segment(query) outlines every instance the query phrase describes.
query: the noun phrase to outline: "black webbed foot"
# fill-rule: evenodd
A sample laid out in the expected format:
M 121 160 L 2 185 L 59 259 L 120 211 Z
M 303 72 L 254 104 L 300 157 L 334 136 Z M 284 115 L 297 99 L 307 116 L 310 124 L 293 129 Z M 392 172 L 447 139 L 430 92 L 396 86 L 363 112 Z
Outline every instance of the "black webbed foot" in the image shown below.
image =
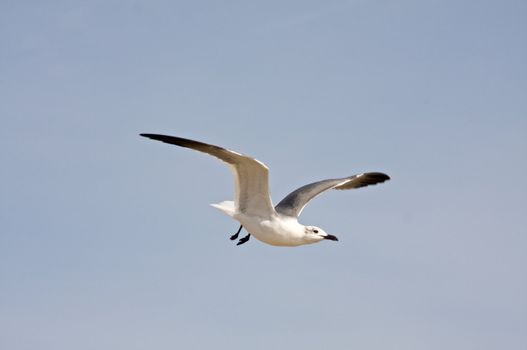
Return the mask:
M 248 234 L 248 235 L 242 238 L 238 241 L 237 246 L 245 243 L 248 241 L 249 241 L 251 234 Z
M 243 227 L 241 224 L 238 230 L 235 234 L 230 237 L 230 240 L 234 240 L 238 238 L 239 234 L 241 231 Z

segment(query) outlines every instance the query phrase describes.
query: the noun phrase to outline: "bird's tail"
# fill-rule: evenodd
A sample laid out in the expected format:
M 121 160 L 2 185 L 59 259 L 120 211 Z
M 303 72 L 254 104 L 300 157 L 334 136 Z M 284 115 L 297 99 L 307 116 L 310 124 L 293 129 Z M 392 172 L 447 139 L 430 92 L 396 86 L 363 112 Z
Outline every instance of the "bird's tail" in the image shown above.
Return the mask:
M 235 207 L 235 203 L 232 201 L 225 201 L 215 204 L 209 204 L 212 206 L 220 210 L 230 217 L 233 217 L 236 211 Z

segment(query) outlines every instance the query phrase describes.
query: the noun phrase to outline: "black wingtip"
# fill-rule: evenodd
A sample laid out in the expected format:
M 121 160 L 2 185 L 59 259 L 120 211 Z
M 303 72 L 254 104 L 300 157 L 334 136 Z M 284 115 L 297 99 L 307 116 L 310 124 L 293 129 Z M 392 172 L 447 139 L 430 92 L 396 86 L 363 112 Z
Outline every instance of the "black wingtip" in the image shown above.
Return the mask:
M 147 133 L 141 133 L 140 136 L 145 137 L 150 139 L 164 142 L 169 143 L 171 143 L 170 140 L 180 140 L 182 139 L 175 137 L 166 135 Z
M 379 183 L 383 183 L 381 182 L 387 181 L 391 179 L 387 174 L 379 172 L 374 172 L 370 173 L 365 173 L 365 175 L 367 175 L 373 180 L 379 181 L 377 182 Z
M 224 150 L 220 147 L 216 146 L 207 144 L 197 141 L 189 139 L 173 136 L 158 134 L 145 133 L 141 133 L 140 136 L 148 138 L 154 140 L 163 142 L 169 144 L 177 145 L 178 146 L 192 149 L 208 153 L 207 150 L 213 149 L 218 150 Z

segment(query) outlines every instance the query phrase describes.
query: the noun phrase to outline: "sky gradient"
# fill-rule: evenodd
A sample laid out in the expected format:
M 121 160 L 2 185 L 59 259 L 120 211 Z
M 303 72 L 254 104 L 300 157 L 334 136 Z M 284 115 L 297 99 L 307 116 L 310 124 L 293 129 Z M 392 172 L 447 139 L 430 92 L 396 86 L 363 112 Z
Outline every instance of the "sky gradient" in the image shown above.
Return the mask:
M 527 172 L 527 3 L 523 1 L 208 1 L 51 1 L 1 1 L 0 6 L 0 165 L 0 348 L 13 350 L 176 349 L 476 349 L 527 349 L 527 185 L 524 179 Z M 296 248 L 272 248 L 253 239 L 239 248 L 227 239 L 239 225 L 207 204 L 233 198 L 232 176 L 225 165 L 205 155 L 138 137 L 141 132 L 170 134 L 216 144 L 256 157 L 271 168 L 270 186 L 275 203 L 297 187 L 313 181 L 379 170 L 393 177 L 388 183 L 352 191 L 330 191 L 311 202 L 299 218 L 302 223 L 319 226 L 341 240 Z

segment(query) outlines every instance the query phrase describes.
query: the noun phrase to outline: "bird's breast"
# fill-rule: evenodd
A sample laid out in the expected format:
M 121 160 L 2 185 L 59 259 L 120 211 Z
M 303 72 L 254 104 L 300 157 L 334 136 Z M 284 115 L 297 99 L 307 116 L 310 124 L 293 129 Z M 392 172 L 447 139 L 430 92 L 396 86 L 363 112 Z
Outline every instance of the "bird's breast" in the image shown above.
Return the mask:
M 296 246 L 305 244 L 301 239 L 303 231 L 299 229 L 299 223 L 291 222 L 277 218 L 262 218 L 241 216 L 236 218 L 244 227 L 247 231 L 257 239 L 268 244 L 278 246 Z

